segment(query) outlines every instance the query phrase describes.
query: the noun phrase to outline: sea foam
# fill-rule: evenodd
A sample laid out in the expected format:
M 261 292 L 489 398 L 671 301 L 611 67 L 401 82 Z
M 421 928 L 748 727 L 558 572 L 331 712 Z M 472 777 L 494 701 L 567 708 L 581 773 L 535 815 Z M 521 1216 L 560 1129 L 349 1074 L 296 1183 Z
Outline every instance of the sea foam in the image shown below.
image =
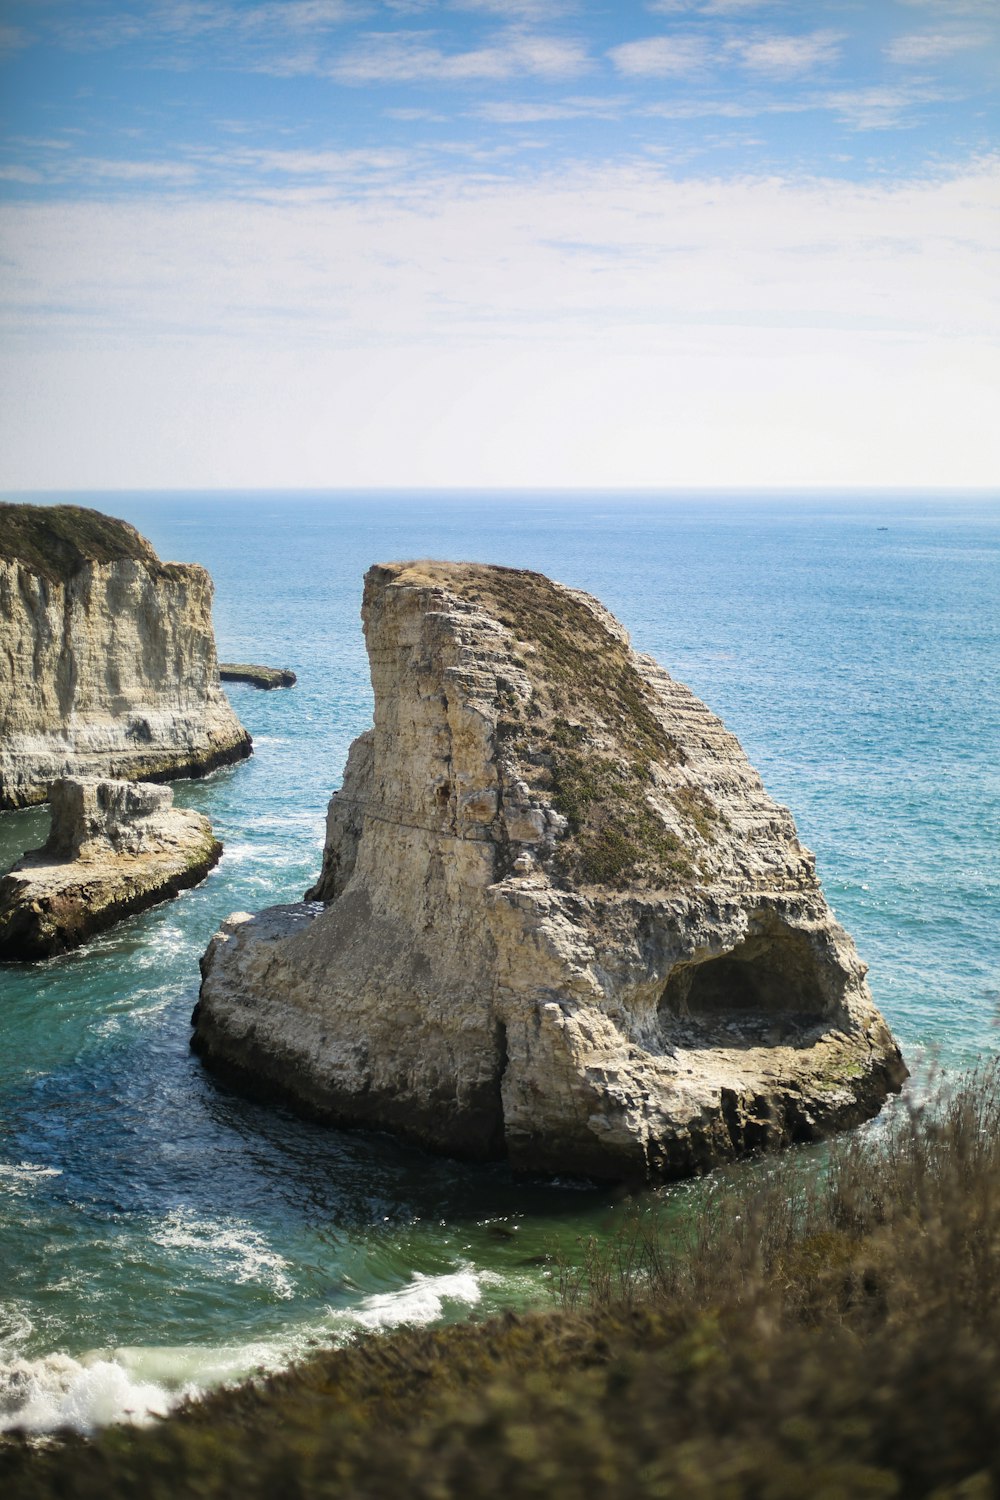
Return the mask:
M 407 1284 L 396 1290 L 363 1298 L 356 1307 L 333 1310 L 321 1322 L 289 1328 L 282 1337 L 231 1345 L 203 1346 L 138 1346 L 90 1352 L 78 1358 L 59 1352 L 34 1359 L 18 1358 L 0 1364 L 0 1432 L 18 1430 L 40 1435 L 67 1427 L 85 1435 L 113 1422 L 145 1426 L 187 1398 L 196 1398 L 213 1388 L 282 1369 L 320 1347 L 346 1342 L 355 1331 L 428 1324 L 442 1317 L 448 1304 L 476 1305 L 481 1299 L 481 1282 L 501 1279 L 468 1268 L 434 1277 L 415 1273 Z

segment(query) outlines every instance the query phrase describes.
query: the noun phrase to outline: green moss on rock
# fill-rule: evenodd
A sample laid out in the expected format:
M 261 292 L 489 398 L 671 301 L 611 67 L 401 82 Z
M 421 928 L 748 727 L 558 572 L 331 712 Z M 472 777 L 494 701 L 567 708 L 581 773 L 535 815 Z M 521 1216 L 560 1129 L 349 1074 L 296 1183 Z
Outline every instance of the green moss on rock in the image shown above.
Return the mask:
M 137 561 L 156 571 L 164 570 L 151 544 L 128 523 L 88 508 L 71 505 L 44 506 L 29 504 L 0 503 L 0 559 L 21 564 L 32 572 L 57 582 L 65 582 L 89 561 L 107 563 L 123 560 Z
M 497 695 L 499 739 L 529 785 L 547 796 L 569 825 L 558 843 L 552 874 L 570 884 L 592 884 L 620 888 L 636 880 L 667 886 L 696 874 L 699 846 L 712 840 L 720 815 L 703 791 L 687 785 L 665 795 L 691 833 L 686 839 L 667 827 L 649 799 L 654 783 L 653 767 L 683 766 L 685 753 L 657 716 L 654 691 L 637 671 L 628 644 L 610 631 L 594 608 L 540 574 L 525 570 L 469 567 L 446 581 L 464 598 L 491 613 L 515 637 L 514 658 L 531 682 L 533 694 L 527 704 L 502 686 Z M 532 756 L 533 744 L 545 747 L 542 763 Z

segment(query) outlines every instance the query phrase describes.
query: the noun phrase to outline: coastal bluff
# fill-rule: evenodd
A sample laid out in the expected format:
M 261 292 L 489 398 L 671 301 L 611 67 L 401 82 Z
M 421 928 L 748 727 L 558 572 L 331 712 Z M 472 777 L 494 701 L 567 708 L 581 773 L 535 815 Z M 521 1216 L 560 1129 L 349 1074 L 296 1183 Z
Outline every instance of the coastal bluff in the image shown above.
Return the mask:
M 0 810 L 46 801 L 48 784 L 63 776 L 106 777 L 155 781 L 202 774 L 251 754 L 251 739 L 231 708 L 220 683 L 211 615 L 213 588 L 208 572 L 197 564 L 161 562 L 149 542 L 125 522 L 82 507 L 0 504 L 0 660 L 6 664 L 0 675 Z
M 362 611 L 374 691 L 374 724 L 350 749 L 342 787 L 331 799 L 322 872 L 303 902 L 227 918 L 206 951 L 192 1043 L 207 1065 L 256 1093 L 278 1097 L 317 1119 L 392 1130 L 433 1149 L 470 1158 L 509 1158 L 514 1168 L 629 1180 L 678 1178 L 754 1150 L 818 1138 L 871 1117 L 907 1075 L 898 1048 L 865 986 L 866 967 L 824 900 L 812 855 L 799 843 L 791 814 L 771 799 L 736 739 L 705 705 L 650 658 L 633 653 L 625 630 L 596 599 L 531 572 L 470 564 L 415 562 L 374 566 L 366 576 Z

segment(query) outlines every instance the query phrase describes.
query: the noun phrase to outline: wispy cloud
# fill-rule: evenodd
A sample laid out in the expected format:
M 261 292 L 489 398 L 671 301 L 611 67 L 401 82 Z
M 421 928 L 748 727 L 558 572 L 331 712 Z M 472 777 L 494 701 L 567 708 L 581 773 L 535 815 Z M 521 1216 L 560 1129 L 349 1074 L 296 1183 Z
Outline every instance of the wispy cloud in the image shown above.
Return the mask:
M 634 77 L 662 77 L 690 75 L 706 68 L 712 60 L 712 51 L 707 41 L 700 36 L 688 35 L 660 35 L 641 39 L 621 44 L 610 49 L 608 54 L 615 68 L 623 75 Z
M 196 177 L 196 170 L 191 164 L 182 162 L 127 160 L 100 158 L 82 158 L 73 163 L 73 170 L 95 177 L 130 182 L 145 181 L 163 184 L 190 184 Z
M 508 19 L 515 18 L 522 21 L 549 24 L 576 10 L 580 7 L 572 0 L 450 0 L 455 9 L 471 12 L 484 12 Z
M 697 12 L 708 15 L 732 15 L 765 8 L 772 9 L 776 0 L 647 0 L 646 9 L 654 13 L 668 14 L 682 12 Z
M 884 85 L 860 89 L 834 90 L 816 97 L 817 104 L 833 113 L 852 130 L 863 131 L 898 129 L 914 123 L 914 111 L 923 105 L 938 103 L 948 97 L 943 91 L 929 86 Z
M 893 39 L 885 49 L 885 53 L 891 62 L 909 66 L 921 66 L 943 60 L 956 54 L 984 44 L 989 39 L 983 32 L 959 31 L 947 31 L 913 33 Z
M 234 169 L 251 177 L 261 174 L 298 178 L 321 178 L 327 180 L 362 177 L 371 182 L 375 177 L 390 174 L 401 176 L 414 165 L 412 153 L 387 148 L 345 151 L 283 150 L 245 148 L 215 153 L 203 153 L 201 159 L 204 163 L 227 170 Z
M 0 166 L 0 180 L 28 185 L 34 185 L 42 183 L 45 179 L 43 174 L 35 169 L 19 165 L 13 164 Z
M 125 10 L 71 20 L 55 17 L 51 24 L 54 35 L 67 47 L 87 52 L 129 45 L 138 41 L 168 40 L 173 43 L 196 42 L 218 34 L 245 38 L 275 32 L 280 34 L 314 32 L 336 27 L 367 13 L 368 6 L 348 0 L 268 0 L 264 3 L 244 6 L 221 0 L 161 0 L 140 12 Z
M 975 15 L 996 17 L 996 0 L 898 0 L 901 4 L 914 8 L 936 11 L 949 18 L 954 16 Z
M 461 83 L 490 80 L 497 81 L 520 75 L 554 78 L 571 77 L 585 70 L 589 62 L 585 47 L 576 41 L 517 30 L 501 34 L 482 47 L 448 52 L 431 43 L 424 32 L 370 33 L 340 54 L 329 70 L 330 76 L 341 82 L 357 85 L 394 82 Z
M 224 197 L 17 206 L 6 215 L 2 374 L 3 482 L 41 485 L 619 483 L 988 482 L 1000 454 L 990 417 L 1000 385 L 994 342 L 1000 333 L 996 208 L 1000 162 L 949 177 L 883 185 L 755 179 L 678 181 L 650 165 L 539 173 L 531 181 L 396 178 L 355 199 L 300 200 L 293 185 L 265 202 Z M 60 444 L 44 441 L 58 418 Z
M 478 117 L 500 124 L 520 125 L 586 118 L 603 119 L 618 119 L 623 112 L 625 101 L 613 98 L 587 98 L 583 97 L 549 102 L 488 101 L 479 106 L 476 111 Z
M 727 47 L 743 67 L 756 73 L 778 78 L 798 76 L 835 63 L 840 56 L 842 35 L 829 31 L 818 31 L 807 35 L 791 34 L 761 34 L 746 38 L 732 38 Z
M 22 27 L 0 24 L 0 58 L 6 57 L 18 52 L 29 46 L 34 39 L 31 33 Z

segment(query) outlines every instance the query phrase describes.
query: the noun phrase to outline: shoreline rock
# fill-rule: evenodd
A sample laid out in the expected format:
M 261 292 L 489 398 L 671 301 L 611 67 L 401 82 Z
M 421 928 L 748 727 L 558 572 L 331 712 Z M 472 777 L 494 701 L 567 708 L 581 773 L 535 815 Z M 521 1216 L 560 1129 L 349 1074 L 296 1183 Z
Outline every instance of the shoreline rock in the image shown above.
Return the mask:
M 48 785 L 63 776 L 106 777 L 157 782 L 187 776 L 200 776 L 250 755 L 253 744 L 225 696 L 219 678 L 211 614 L 213 587 L 208 572 L 197 564 L 161 563 L 151 545 L 127 523 L 81 507 L 0 504 L 0 653 L 11 667 L 0 679 L 0 809 L 13 809 L 44 802 Z
M 207 818 L 193 811 L 174 809 L 171 789 L 146 783 L 64 777 L 51 786 L 52 827 L 44 847 L 27 853 L 0 882 L 0 962 L 28 962 L 65 952 L 126 917 L 161 902 L 202 881 L 223 853 Z
M 373 567 L 367 575 L 363 613 L 375 695 L 375 723 L 351 748 L 342 788 L 331 800 L 322 873 L 302 903 L 229 917 L 205 953 L 193 1044 L 206 1063 L 242 1086 L 330 1122 L 393 1130 L 435 1150 L 475 1158 L 508 1157 L 517 1168 L 633 1180 L 687 1176 L 746 1152 L 821 1137 L 872 1116 L 907 1075 L 898 1049 L 867 989 L 864 963 L 825 903 L 812 855 L 799 843 L 791 815 L 770 798 L 734 736 L 689 690 L 630 648 L 626 632 L 595 599 L 523 570 L 424 562 Z
M 219 670 L 221 680 L 247 683 L 259 689 L 266 690 L 291 687 L 297 682 L 297 676 L 293 671 L 252 664 L 220 663 Z

